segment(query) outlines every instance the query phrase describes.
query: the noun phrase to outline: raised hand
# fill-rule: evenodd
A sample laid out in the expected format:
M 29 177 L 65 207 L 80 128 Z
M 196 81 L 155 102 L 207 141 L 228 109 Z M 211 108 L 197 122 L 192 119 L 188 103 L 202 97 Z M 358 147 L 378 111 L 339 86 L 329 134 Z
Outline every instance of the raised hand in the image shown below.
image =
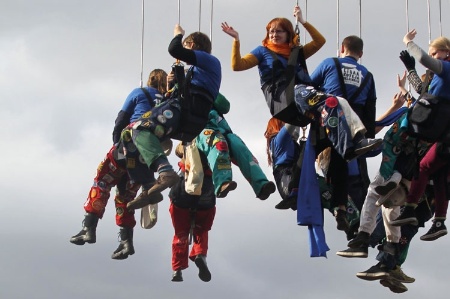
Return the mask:
M 221 25 L 222 31 L 234 38 L 235 40 L 239 40 L 239 34 L 233 27 L 228 25 L 227 22 L 222 22 Z

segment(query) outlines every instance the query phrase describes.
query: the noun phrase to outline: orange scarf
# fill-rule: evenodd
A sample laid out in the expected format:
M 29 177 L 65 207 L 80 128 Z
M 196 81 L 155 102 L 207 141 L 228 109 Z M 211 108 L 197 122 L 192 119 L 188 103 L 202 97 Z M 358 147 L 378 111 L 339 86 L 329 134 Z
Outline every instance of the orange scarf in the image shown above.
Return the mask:
M 288 59 L 291 52 L 291 47 L 287 43 L 280 45 L 278 45 L 271 43 L 269 40 L 265 46 L 270 50 Z

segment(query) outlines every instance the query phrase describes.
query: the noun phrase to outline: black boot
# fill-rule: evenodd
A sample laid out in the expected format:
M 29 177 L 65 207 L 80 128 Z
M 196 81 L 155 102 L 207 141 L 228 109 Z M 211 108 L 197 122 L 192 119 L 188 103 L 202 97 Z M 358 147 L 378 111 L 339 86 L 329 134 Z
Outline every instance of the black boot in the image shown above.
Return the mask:
M 133 228 L 125 227 L 120 229 L 120 243 L 118 247 L 114 252 L 112 255 L 112 259 L 121 260 L 126 259 L 129 255 L 133 255 L 135 252 L 133 244 Z
M 70 242 L 77 245 L 84 245 L 86 242 L 91 244 L 96 242 L 96 229 L 98 222 L 99 218 L 94 214 L 90 213 L 86 213 L 84 221 L 83 219 L 83 229 L 77 234 L 71 237 Z

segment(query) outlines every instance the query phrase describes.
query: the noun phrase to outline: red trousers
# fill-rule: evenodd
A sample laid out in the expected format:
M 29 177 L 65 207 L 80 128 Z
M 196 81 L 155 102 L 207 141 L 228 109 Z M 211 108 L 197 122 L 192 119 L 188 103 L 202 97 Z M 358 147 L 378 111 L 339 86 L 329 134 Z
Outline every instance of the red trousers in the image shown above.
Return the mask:
M 108 200 L 110 196 L 111 187 L 118 186 L 114 200 L 116 209 L 116 225 L 123 227 L 133 227 L 137 224 L 134 215 L 134 210 L 130 212 L 126 207 L 126 203 L 134 199 L 141 185 L 130 183 L 125 165 L 121 166 L 115 159 L 113 154 L 114 148 L 113 146 L 106 155 L 105 159 L 99 164 L 93 186 L 91 188 L 84 206 L 85 212 L 96 214 L 99 218 L 103 217 Z
M 172 223 L 175 231 L 172 244 L 172 267 L 173 271 L 186 269 L 188 266 L 188 257 L 192 260 L 198 255 L 201 254 L 206 256 L 208 249 L 208 232 L 211 228 L 215 217 L 216 207 L 209 209 L 196 211 L 192 218 L 191 215 L 191 210 L 179 208 L 171 203 L 169 210 L 172 219 Z M 189 232 L 191 225 L 191 219 L 193 218 L 195 222 L 195 226 L 193 230 L 193 245 L 190 254 L 188 254 L 189 248 Z

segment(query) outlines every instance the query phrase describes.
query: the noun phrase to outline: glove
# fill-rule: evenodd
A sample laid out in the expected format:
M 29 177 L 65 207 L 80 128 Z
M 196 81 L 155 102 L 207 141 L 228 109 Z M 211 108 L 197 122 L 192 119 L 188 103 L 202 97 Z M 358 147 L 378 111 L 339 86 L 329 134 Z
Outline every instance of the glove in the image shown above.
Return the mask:
M 400 52 L 400 54 L 399 58 L 401 59 L 405 66 L 408 71 L 414 70 L 415 68 L 415 59 L 411 56 L 410 55 L 406 50 L 404 50 Z

